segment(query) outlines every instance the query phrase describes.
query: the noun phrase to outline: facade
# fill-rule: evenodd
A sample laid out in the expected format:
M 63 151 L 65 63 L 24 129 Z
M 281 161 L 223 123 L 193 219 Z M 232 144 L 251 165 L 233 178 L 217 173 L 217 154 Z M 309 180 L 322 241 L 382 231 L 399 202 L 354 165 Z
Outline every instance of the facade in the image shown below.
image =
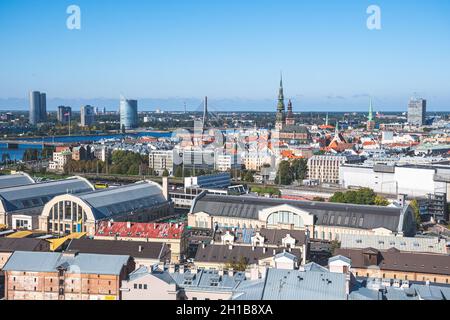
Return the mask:
M 79 195 L 66 193 L 55 197 L 48 202 L 43 209 L 39 219 L 39 226 L 41 230 L 59 234 L 78 232 L 85 232 L 90 236 L 94 236 L 96 232 L 96 227 L 99 222 L 112 220 L 117 221 L 125 221 L 148 222 L 172 215 L 173 206 L 167 198 L 160 185 L 149 181 L 143 181 L 138 183 L 120 187 L 93 191 L 85 193 Z
M 340 167 L 347 163 L 354 163 L 361 162 L 361 158 L 359 156 L 347 155 L 318 155 L 311 157 L 308 161 L 308 176 L 310 180 L 317 180 L 323 183 L 328 183 L 339 184 L 340 178 Z
M 42 122 L 46 121 L 47 112 L 46 114 L 46 94 L 38 91 L 33 91 L 31 92 L 30 93 L 30 101 L 29 120 L 30 124 L 35 125 Z
M 363 249 L 337 249 L 336 254 L 346 257 L 351 259 L 351 269 L 355 276 L 376 278 L 389 279 L 398 279 L 412 281 L 427 282 L 449 284 L 450 278 L 450 255 L 446 254 L 437 254 L 410 252 L 400 251 L 394 248 L 383 251 L 371 248 Z
M 0 189 L 0 224 L 12 226 L 13 216 L 20 216 L 22 220 L 27 219 L 27 224 L 34 230 L 39 229 L 39 217 L 45 205 L 54 197 L 60 195 L 69 193 L 73 195 L 78 193 L 82 193 L 94 190 L 93 185 L 85 179 L 80 177 L 73 177 L 65 180 L 54 181 L 39 183 Z
M 111 240 L 136 241 L 139 242 L 143 241 L 151 243 L 164 243 L 170 250 L 170 256 L 169 258 L 172 263 L 178 263 L 186 253 L 187 247 L 187 241 L 184 224 L 166 223 L 140 223 L 103 221 L 99 223 L 94 239 Z
M 136 100 L 128 100 L 122 97 L 120 101 L 120 126 L 121 130 L 125 129 L 126 130 L 137 128 L 139 124 L 138 117 L 138 101 Z
M 65 167 L 69 162 L 72 158 L 72 152 L 69 147 L 57 147 L 53 155 L 52 161 L 49 162 L 49 167 L 48 167 L 50 171 L 61 172 L 63 172 Z
M 87 105 L 81 107 L 81 126 L 83 127 L 87 127 L 93 125 L 95 122 L 95 114 L 94 107 L 89 105 Z
M 122 281 L 134 268 L 134 264 L 130 256 L 85 254 L 73 252 L 59 253 L 29 252 L 17 251 L 10 258 L 4 267 L 5 277 L 5 300 L 121 300 L 120 288 Z
M 426 113 L 427 101 L 423 99 L 416 99 L 412 98 L 409 102 L 408 109 L 408 123 L 411 125 L 421 126 L 425 125 L 426 119 Z
M 248 229 L 258 230 L 263 228 L 272 229 L 303 230 L 312 238 L 331 241 L 340 239 L 341 234 L 351 234 L 400 235 L 411 236 L 415 235 L 416 225 L 411 208 L 407 206 L 401 208 L 393 207 L 382 207 L 303 201 L 249 197 L 245 196 L 221 196 L 202 193 L 195 200 L 188 216 L 189 227 L 205 229 L 223 228 Z
M 151 168 L 159 175 L 163 175 L 164 171 L 167 170 L 170 176 L 174 174 L 174 150 L 152 150 L 149 154 L 149 168 Z
M 64 124 L 68 124 L 72 116 L 72 111 L 71 107 L 67 106 L 58 106 L 57 119 L 60 123 Z

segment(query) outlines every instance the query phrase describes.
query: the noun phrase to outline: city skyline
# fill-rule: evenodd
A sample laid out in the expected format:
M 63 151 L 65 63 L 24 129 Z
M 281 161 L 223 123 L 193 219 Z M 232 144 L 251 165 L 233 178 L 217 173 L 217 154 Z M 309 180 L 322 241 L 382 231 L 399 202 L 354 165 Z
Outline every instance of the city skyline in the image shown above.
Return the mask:
M 185 101 L 191 111 L 195 111 L 205 95 L 210 97 L 212 107 L 251 111 L 273 111 L 275 106 L 279 71 L 283 70 L 286 99 L 292 99 L 294 112 L 346 110 L 351 111 L 367 111 L 370 96 L 374 97 L 374 111 L 406 111 L 409 98 L 415 94 L 428 100 L 429 112 L 450 110 L 450 44 L 446 40 L 450 37 L 449 2 L 436 0 L 427 2 L 412 1 L 396 3 L 376 1 L 381 10 L 382 30 L 369 30 L 366 25 L 368 1 L 349 1 L 345 3 L 313 3 L 286 1 L 282 4 L 265 0 L 263 7 L 231 1 L 225 3 L 197 1 L 187 5 L 177 1 L 168 4 L 161 1 L 125 3 L 113 2 L 108 5 L 81 0 L 76 3 L 81 9 L 81 30 L 66 29 L 67 7 L 72 3 L 43 1 L 39 4 L 23 0 L 0 4 L 0 36 L 10 49 L 0 52 L 0 63 L 3 71 L 0 77 L 0 109 L 27 109 L 27 93 L 33 89 L 48 92 L 48 110 L 56 110 L 58 105 L 70 105 L 76 110 L 86 104 L 118 110 L 120 93 L 140 101 L 140 110 L 183 111 Z

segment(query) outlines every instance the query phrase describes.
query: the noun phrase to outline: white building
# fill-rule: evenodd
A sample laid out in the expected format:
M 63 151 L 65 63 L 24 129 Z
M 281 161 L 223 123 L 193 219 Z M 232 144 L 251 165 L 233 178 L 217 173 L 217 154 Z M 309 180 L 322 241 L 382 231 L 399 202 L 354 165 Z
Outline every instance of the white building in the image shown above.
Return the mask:
M 308 160 L 308 170 L 309 179 L 314 180 L 318 180 L 322 183 L 339 183 L 340 167 L 346 163 L 353 163 L 361 161 L 360 157 L 351 155 L 318 155 L 314 156 Z
M 68 148 L 61 151 L 53 153 L 53 161 L 49 161 L 49 170 L 54 171 L 64 171 L 64 167 L 72 158 L 72 153 L 69 148 Z
M 373 189 L 377 193 L 390 194 L 394 195 L 401 194 L 405 194 L 411 197 L 425 197 L 430 194 L 443 193 L 450 194 L 449 190 L 450 174 L 450 166 L 439 165 L 407 165 L 399 166 L 378 164 L 373 166 L 366 166 L 345 164 L 340 167 L 340 183 L 344 188 L 359 187 L 365 187 Z
M 174 171 L 174 150 L 154 150 L 149 153 L 149 167 L 154 169 L 158 175 L 162 175 L 166 169 L 169 173 L 169 175 L 173 175 Z

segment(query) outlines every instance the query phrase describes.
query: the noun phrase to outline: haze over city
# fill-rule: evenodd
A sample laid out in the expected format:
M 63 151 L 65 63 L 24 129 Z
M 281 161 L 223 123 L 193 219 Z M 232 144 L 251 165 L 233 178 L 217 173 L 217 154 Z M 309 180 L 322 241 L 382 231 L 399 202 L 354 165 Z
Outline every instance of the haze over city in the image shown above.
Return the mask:
M 82 19 L 80 30 L 68 30 L 65 25 L 68 16 L 65 12 L 71 1 L 34 1 L 19 0 L 0 2 L 0 38 L 7 49 L 0 52 L 0 109 L 28 109 L 28 91 L 37 89 L 48 93 L 48 110 L 55 110 L 61 104 L 72 105 L 75 110 L 86 103 L 117 110 L 120 94 L 140 100 L 140 110 L 183 110 L 185 101 L 190 111 L 196 111 L 205 95 L 209 95 L 212 109 L 272 111 L 280 70 L 284 72 L 286 97 L 291 98 L 298 111 L 366 111 L 370 95 L 374 98 L 375 111 L 405 111 L 408 99 L 416 93 L 428 99 L 428 112 L 445 111 L 450 108 L 450 22 L 447 17 L 450 7 L 449 1 L 377 1 L 382 10 L 381 30 L 369 30 L 366 26 L 368 1 L 262 1 L 257 3 L 237 1 L 130 1 L 77 1 Z

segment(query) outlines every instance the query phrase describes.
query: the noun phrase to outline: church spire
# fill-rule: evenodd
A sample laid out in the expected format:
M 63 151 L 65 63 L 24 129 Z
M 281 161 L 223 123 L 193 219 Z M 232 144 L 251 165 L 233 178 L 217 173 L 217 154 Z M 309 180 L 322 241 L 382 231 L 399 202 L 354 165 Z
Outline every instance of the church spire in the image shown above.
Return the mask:
M 278 130 L 282 130 L 284 126 L 285 120 L 285 106 L 284 99 L 283 80 L 282 75 L 281 73 L 280 82 L 280 86 L 279 91 L 277 108 L 276 123 L 276 129 Z
M 373 108 L 372 97 L 370 100 L 369 114 L 368 117 L 368 121 L 373 121 Z

